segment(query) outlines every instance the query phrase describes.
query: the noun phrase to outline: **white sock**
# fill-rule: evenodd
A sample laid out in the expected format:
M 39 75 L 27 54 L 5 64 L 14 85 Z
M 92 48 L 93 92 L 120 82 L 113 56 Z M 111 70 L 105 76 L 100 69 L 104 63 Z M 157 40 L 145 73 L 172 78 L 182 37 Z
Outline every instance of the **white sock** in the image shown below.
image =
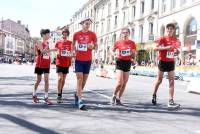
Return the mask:
M 79 98 L 79 103 L 82 102 L 82 98 Z
M 45 92 L 45 98 L 48 98 L 48 92 Z
M 35 96 L 37 95 L 36 91 L 34 89 L 32 95 Z

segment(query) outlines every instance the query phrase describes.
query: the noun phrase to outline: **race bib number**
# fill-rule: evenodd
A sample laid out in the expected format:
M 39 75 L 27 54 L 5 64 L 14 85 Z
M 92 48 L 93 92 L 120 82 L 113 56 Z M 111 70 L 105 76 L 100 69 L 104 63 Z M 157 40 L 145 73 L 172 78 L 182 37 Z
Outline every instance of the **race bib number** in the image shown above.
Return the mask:
M 48 53 L 43 53 L 43 59 L 49 59 L 50 57 Z
M 78 51 L 87 51 L 87 44 L 78 44 Z
M 61 56 L 66 57 L 70 57 L 71 56 L 71 52 L 66 50 L 61 50 Z
M 167 52 L 166 58 L 174 58 L 174 52 Z
M 127 50 L 122 50 L 121 52 L 121 56 L 130 56 L 131 54 L 130 49 L 125 49 Z

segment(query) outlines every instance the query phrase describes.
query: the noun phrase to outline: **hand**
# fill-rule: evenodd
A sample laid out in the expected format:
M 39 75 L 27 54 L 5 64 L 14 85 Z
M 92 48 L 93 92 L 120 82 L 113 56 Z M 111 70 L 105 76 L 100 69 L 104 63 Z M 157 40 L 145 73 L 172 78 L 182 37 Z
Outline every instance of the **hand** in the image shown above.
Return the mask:
M 174 47 L 172 46 L 166 46 L 165 48 L 166 50 L 170 50 Z
M 43 49 L 42 53 L 47 53 L 49 52 L 45 49 Z
M 94 47 L 94 45 L 95 44 L 92 43 L 88 44 L 88 48 L 91 49 L 95 48 Z

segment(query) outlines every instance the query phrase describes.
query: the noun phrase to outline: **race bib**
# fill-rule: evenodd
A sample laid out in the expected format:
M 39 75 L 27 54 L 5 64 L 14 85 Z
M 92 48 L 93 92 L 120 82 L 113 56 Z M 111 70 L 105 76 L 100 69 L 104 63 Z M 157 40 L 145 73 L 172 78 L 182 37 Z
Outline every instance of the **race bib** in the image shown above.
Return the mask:
M 130 56 L 131 54 L 130 49 L 125 49 L 127 50 L 122 50 L 121 52 L 121 56 Z
M 43 53 L 43 59 L 49 59 L 50 57 L 48 53 Z
M 87 44 L 78 44 L 78 51 L 87 51 Z
M 167 58 L 174 58 L 174 52 L 169 52 L 168 50 L 166 57 Z
M 61 50 L 61 56 L 66 57 L 70 57 L 71 56 L 71 52 L 66 50 Z

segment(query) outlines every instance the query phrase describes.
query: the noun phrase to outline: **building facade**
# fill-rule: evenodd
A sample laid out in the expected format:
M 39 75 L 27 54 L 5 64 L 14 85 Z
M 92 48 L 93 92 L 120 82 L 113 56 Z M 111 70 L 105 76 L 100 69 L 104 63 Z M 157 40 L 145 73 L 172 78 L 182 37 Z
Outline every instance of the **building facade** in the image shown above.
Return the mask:
M 181 58 L 182 64 L 187 64 L 188 61 L 189 63 L 189 58 L 192 57 L 198 61 L 200 60 L 200 46 L 199 42 L 200 38 L 200 16 L 198 12 L 200 8 L 200 1 L 198 0 L 160 0 L 159 6 L 159 10 L 158 33 L 159 36 L 164 36 L 165 32 L 164 26 L 165 27 L 167 23 L 172 22 L 176 24 L 176 36 L 178 37 L 181 42 Z
M 186 61 L 189 55 L 191 55 L 198 60 L 200 59 L 199 46 L 198 45 L 200 41 L 198 41 L 200 37 L 199 31 L 200 28 L 199 23 L 200 17 L 197 13 L 200 6 L 200 0 L 89 0 L 79 11 L 74 14 L 70 21 L 70 25 L 69 25 L 71 33 L 73 33 L 81 29 L 79 23 L 82 18 L 87 17 L 91 17 L 93 20 L 93 24 L 90 28 L 97 33 L 98 39 L 99 48 L 94 57 L 107 63 L 112 60 L 110 54 L 111 49 L 114 42 L 120 38 L 121 29 L 125 27 L 129 27 L 131 31 L 131 35 L 130 38 L 136 42 L 138 52 L 139 56 L 138 60 L 139 64 L 144 60 L 157 62 L 157 53 L 152 49 L 155 45 L 155 40 L 160 37 L 166 35 L 165 30 L 166 24 L 171 22 L 176 23 L 176 36 L 180 39 L 181 43 L 181 53 L 180 58 L 182 61 L 182 65 Z
M 30 37 L 30 33 L 28 27 L 21 24 L 21 21 L 15 22 L 11 20 L 7 19 L 8 20 L 2 20 L 0 23 L 1 32 L 0 33 L 0 52 L 1 50 L 0 56 L 3 57 L 7 58 L 11 58 L 13 59 L 14 57 L 27 58 L 27 59 L 31 58 L 34 54 L 34 47 L 32 38 Z

